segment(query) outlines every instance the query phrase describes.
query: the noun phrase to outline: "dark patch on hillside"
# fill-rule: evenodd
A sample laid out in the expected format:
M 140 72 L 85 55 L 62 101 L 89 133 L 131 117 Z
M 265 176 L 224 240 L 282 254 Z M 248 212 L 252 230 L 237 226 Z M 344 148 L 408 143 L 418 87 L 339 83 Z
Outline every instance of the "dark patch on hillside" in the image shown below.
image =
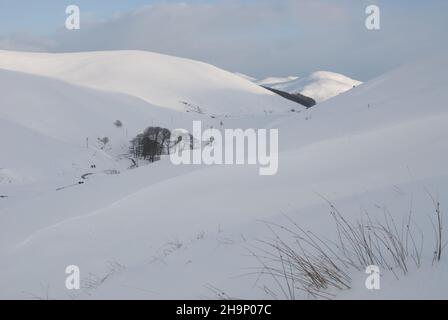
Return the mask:
M 308 108 L 310 108 L 316 105 L 316 101 L 315 100 L 311 98 L 298 93 L 296 94 L 292 94 L 279 90 L 263 86 L 262 87 L 270 91 L 275 93 L 284 98 L 302 105 Z

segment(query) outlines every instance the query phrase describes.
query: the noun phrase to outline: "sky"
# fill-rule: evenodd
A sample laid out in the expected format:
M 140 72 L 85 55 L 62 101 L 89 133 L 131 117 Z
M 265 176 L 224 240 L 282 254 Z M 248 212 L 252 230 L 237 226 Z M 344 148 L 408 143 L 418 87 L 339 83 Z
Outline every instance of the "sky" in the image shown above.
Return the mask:
M 233 72 L 241 72 L 260 79 L 269 76 L 305 76 L 312 72 L 322 70 L 342 73 L 358 80 L 367 81 L 404 63 L 432 53 L 447 50 L 448 10 L 448 1 L 444 0 L 207 0 L 162 1 L 158 0 L 0 0 L 0 49 L 25 51 L 68 52 L 106 50 L 146 50 L 204 61 Z M 81 30 L 65 30 L 66 7 L 75 4 L 81 8 Z M 372 4 L 380 6 L 381 29 L 372 31 L 365 27 L 366 7 Z

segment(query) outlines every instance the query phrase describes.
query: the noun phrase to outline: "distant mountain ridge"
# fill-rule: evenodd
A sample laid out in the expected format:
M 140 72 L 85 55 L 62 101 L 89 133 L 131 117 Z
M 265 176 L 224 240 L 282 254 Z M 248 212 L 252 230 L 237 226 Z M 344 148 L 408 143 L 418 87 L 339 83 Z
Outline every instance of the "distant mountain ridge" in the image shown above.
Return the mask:
M 268 87 L 274 89 L 283 91 L 292 94 L 300 94 L 304 96 L 310 97 L 318 103 L 323 102 L 362 84 L 362 82 L 355 80 L 341 74 L 325 71 L 320 71 L 312 73 L 308 76 L 303 78 L 290 76 L 285 78 L 276 78 L 270 77 L 260 81 L 255 82 L 264 87 Z
M 297 76 L 290 76 L 286 77 L 269 77 L 262 80 L 256 82 L 259 84 L 259 85 L 271 87 L 275 85 L 292 81 L 299 79 L 299 77 Z

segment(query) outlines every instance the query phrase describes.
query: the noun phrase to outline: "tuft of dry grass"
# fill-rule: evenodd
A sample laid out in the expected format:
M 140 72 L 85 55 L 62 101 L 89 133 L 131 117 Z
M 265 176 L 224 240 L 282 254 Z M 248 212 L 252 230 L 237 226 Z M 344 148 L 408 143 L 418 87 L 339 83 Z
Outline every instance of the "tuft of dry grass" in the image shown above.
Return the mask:
M 270 276 L 278 287 L 284 299 L 296 300 L 298 292 L 304 292 L 310 297 L 318 299 L 330 299 L 334 297 L 334 289 L 341 290 L 350 289 L 352 280 L 349 274 L 350 270 L 364 270 L 372 264 L 390 272 L 398 279 L 408 273 L 411 266 L 420 267 L 422 263 L 425 235 L 421 228 L 414 222 L 412 208 L 406 217 L 402 219 L 401 223 L 397 223 L 391 214 L 385 209 L 382 219 L 372 219 L 367 212 L 363 218 L 352 222 L 345 218 L 331 202 L 327 200 L 337 236 L 337 242 L 329 241 L 311 231 L 304 229 L 287 216 L 289 226 L 266 222 L 274 237 L 269 241 L 260 240 L 261 245 L 250 251 L 261 266 L 253 273 Z M 447 245 L 442 243 L 443 237 L 443 220 L 439 201 L 433 199 L 437 219 L 431 219 L 433 226 L 435 238 L 435 246 L 433 263 L 440 261 L 444 249 Z M 272 289 L 265 287 L 265 292 L 275 299 L 279 298 Z

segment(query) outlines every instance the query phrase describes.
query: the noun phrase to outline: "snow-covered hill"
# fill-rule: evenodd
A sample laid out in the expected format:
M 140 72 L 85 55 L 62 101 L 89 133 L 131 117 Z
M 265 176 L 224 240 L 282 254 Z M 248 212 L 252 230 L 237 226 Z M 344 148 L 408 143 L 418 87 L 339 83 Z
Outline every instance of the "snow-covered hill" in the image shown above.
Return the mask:
M 0 69 L 0 144 L 1 148 L 0 167 L 0 183 L 32 182 L 66 176 L 82 175 L 93 164 L 104 169 L 113 169 L 120 166 L 114 157 L 127 153 L 129 149 L 129 140 L 149 126 L 155 124 L 169 128 L 186 127 L 191 126 L 192 116 L 152 105 L 131 96 L 95 90 L 69 84 L 58 80 Z M 196 115 L 207 123 L 217 124 L 208 117 Z M 106 147 L 97 140 L 106 137 L 110 139 Z M 122 127 L 118 128 L 114 124 L 117 120 L 121 121 Z M 122 165 L 129 165 L 129 161 L 125 161 Z
M 234 74 L 246 80 L 253 82 L 257 81 L 257 79 L 251 76 L 245 74 L 243 73 L 237 72 Z
M 0 183 L 0 194 L 9 197 L 0 199 L 0 298 L 48 298 L 53 299 L 132 298 L 143 299 L 188 298 L 198 299 L 228 296 L 236 298 L 285 298 L 270 277 L 250 273 L 261 264 L 250 254 L 262 241 L 274 237 L 264 221 L 286 224 L 285 214 L 304 227 L 335 241 L 338 235 L 333 228 L 326 197 L 349 219 L 366 212 L 375 219 L 389 212 L 398 220 L 412 210 L 414 222 L 426 233 L 421 268 L 410 268 L 409 273 L 398 280 L 388 270 L 383 270 L 382 290 L 374 292 L 365 289 L 365 271 L 351 270 L 352 289 L 334 292 L 337 298 L 447 298 L 448 262 L 446 254 L 441 262 L 432 266 L 433 232 L 429 217 L 435 212 L 429 192 L 439 199 L 444 213 L 448 202 L 448 110 L 445 106 L 448 96 L 447 60 L 443 54 L 391 72 L 306 111 L 277 115 L 268 114 L 212 119 L 208 116 L 170 111 L 129 96 L 79 87 L 53 79 L 6 71 L 0 72 L 0 145 L 2 149 L 0 171 L 8 180 L 19 172 L 42 172 L 44 178 L 12 185 Z M 225 126 L 231 128 L 247 127 L 279 129 L 280 146 L 278 175 L 261 177 L 256 166 L 174 166 L 168 159 L 128 171 L 113 152 L 102 152 L 95 147 L 87 148 L 83 145 L 85 136 L 109 135 L 118 141 L 122 133 L 111 124 L 117 117 L 135 131 L 152 119 L 177 126 L 187 125 L 196 117 L 209 121 L 225 121 Z M 82 290 L 69 292 L 65 286 L 65 267 L 75 264 L 81 268 Z M 76 182 L 90 168 L 91 160 L 101 164 L 83 184 L 56 191 L 57 186 Z M 103 171 L 115 168 L 120 169 L 121 174 L 107 175 Z M 296 298 L 310 298 L 298 290 Z M 57 173 L 64 169 L 70 173 L 61 177 Z M 74 163 L 79 169 L 67 170 Z
M 300 77 L 294 76 L 290 76 L 286 77 L 269 77 L 262 80 L 256 82 L 260 85 L 263 86 L 271 87 L 278 84 L 286 83 L 292 81 L 296 80 Z
M 301 78 L 297 77 L 279 78 L 269 78 L 259 82 L 258 84 L 293 94 L 298 93 L 313 98 L 316 102 L 320 103 L 347 91 L 348 91 L 361 84 L 361 82 L 350 78 L 343 75 L 331 72 L 319 71 L 312 74 L 306 77 Z
M 126 94 L 139 98 L 151 104 L 178 111 L 213 114 L 261 114 L 268 111 L 282 113 L 297 105 L 234 74 L 201 62 L 148 52 L 138 51 L 117 51 L 55 54 L 0 51 L 0 69 L 4 69 L 29 73 L 37 75 L 46 76 L 91 88 Z

